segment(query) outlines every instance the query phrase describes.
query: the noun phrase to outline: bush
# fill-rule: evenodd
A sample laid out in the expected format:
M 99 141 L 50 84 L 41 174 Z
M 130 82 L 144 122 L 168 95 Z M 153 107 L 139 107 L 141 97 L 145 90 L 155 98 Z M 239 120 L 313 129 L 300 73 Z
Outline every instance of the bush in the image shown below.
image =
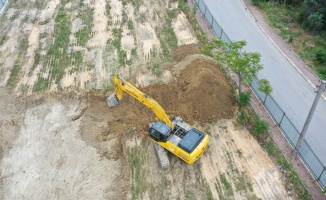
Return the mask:
M 322 64 L 326 62 L 326 49 L 317 49 L 315 52 L 315 58 L 318 63 Z
M 257 135 L 261 133 L 265 133 L 268 132 L 270 128 L 268 123 L 264 120 L 262 119 L 257 115 L 256 115 L 253 120 L 253 132 L 256 136 Z
M 243 110 L 238 113 L 237 120 L 241 125 L 245 125 L 247 122 L 249 118 L 249 114 L 245 108 L 244 110 Z
M 256 6 L 259 6 L 260 4 L 260 0 L 252 0 L 252 4 Z
M 322 80 L 325 80 L 326 78 L 326 67 L 320 67 L 318 70 L 319 75 Z
M 249 105 L 251 101 L 251 95 L 250 91 L 245 91 L 247 92 L 243 92 L 239 94 L 239 104 L 241 108 L 245 107 Z
M 323 28 L 324 22 L 324 15 L 318 12 L 312 14 L 308 17 L 307 22 L 308 28 L 312 29 L 314 31 L 319 31 Z

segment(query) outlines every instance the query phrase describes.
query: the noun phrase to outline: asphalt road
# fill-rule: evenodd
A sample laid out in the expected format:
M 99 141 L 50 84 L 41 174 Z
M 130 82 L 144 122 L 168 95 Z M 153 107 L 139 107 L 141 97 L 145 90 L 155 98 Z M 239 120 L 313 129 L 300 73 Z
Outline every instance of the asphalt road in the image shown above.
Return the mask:
M 3 6 L 4 6 L 7 1 L 8 0 L 0 0 L 0 11 L 2 11 Z
M 245 8 L 241 0 L 203 0 L 215 19 L 223 29 L 231 40 L 247 40 L 247 45 L 244 51 L 251 52 L 259 52 L 261 55 L 261 62 L 265 67 L 258 75 L 259 80 L 264 78 L 269 80 L 273 88 L 272 96 L 287 115 L 300 133 L 316 95 L 313 87 L 304 79 L 295 68 L 261 30 Z M 322 98 L 320 100 L 309 127 L 305 138 L 319 159 L 326 165 L 326 103 Z

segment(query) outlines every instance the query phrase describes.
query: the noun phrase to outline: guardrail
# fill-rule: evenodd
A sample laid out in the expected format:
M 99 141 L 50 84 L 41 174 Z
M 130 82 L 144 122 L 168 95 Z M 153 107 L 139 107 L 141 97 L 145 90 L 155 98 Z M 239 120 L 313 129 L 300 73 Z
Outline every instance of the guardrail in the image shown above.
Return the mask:
M 259 90 L 259 79 L 255 77 L 252 83 L 250 83 L 251 88 L 261 101 L 272 118 L 279 127 L 285 137 L 291 146 L 294 148 L 298 140 L 300 133 L 290 120 L 286 114 L 276 102 L 271 95 L 267 95 Z M 300 157 L 304 163 L 321 187 L 323 189 L 326 185 L 326 168 L 313 151 L 310 146 L 306 140 L 304 140 L 300 149 L 299 154 Z M 228 42 L 232 42 L 223 29 L 216 21 L 206 5 L 203 0 L 194 0 L 200 12 L 214 33 L 216 37 Z

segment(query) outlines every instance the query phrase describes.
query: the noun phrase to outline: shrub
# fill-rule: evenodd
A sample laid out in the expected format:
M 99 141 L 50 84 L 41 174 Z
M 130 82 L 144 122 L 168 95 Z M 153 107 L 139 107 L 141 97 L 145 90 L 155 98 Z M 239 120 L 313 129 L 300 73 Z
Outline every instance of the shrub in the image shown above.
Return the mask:
M 249 105 L 251 101 L 251 95 L 250 91 L 245 91 L 247 92 L 243 92 L 239 94 L 239 104 L 241 108 L 245 107 Z
M 312 29 L 314 31 L 319 31 L 323 28 L 324 22 L 323 23 L 324 19 L 324 15 L 318 12 L 316 12 L 312 14 L 308 17 L 307 21 L 308 23 L 308 28 Z
M 257 115 L 256 115 L 253 120 L 253 132 L 256 136 L 257 135 L 261 133 L 265 133 L 268 132 L 269 128 L 270 129 L 269 125 L 266 121 L 262 119 Z
M 317 69 L 319 70 L 318 71 L 320 78 L 324 80 L 325 78 L 326 80 L 326 67 L 321 67 Z
M 259 6 L 260 4 L 260 0 L 252 0 L 252 4 L 256 6 Z
M 245 108 L 244 110 L 243 110 L 238 113 L 237 120 L 240 124 L 245 125 L 247 122 L 249 118 L 249 114 Z
M 315 53 L 315 58 L 318 63 L 322 64 L 326 62 L 326 49 L 320 49 L 320 48 L 316 50 Z

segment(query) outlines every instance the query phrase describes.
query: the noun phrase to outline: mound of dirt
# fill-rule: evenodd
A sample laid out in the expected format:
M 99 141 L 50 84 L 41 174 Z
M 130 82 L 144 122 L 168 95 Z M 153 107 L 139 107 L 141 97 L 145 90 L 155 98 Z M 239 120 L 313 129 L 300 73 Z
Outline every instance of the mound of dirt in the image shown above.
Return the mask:
M 172 55 L 175 61 L 179 62 L 180 61 L 189 55 L 196 54 L 200 53 L 200 48 L 201 50 L 202 46 L 201 44 L 191 44 L 187 45 L 183 45 L 179 47 L 174 51 L 173 51 Z
M 234 95 L 231 91 L 231 87 L 227 80 L 225 75 L 217 65 L 216 62 L 204 57 L 199 58 L 194 60 L 182 70 L 180 74 L 168 84 L 162 84 L 152 85 L 145 87 L 139 89 L 154 99 L 166 110 L 166 112 L 171 118 L 174 116 L 182 116 L 185 121 L 190 122 L 209 123 L 221 119 L 229 119 L 234 117 L 234 105 L 236 100 Z M 131 119 L 133 124 L 138 122 L 145 126 L 155 118 L 155 115 L 141 103 L 128 95 L 125 95 L 123 100 L 124 102 L 117 108 L 112 109 L 121 113 L 119 118 L 127 123 L 126 118 Z M 129 113 L 132 112 L 132 117 Z

